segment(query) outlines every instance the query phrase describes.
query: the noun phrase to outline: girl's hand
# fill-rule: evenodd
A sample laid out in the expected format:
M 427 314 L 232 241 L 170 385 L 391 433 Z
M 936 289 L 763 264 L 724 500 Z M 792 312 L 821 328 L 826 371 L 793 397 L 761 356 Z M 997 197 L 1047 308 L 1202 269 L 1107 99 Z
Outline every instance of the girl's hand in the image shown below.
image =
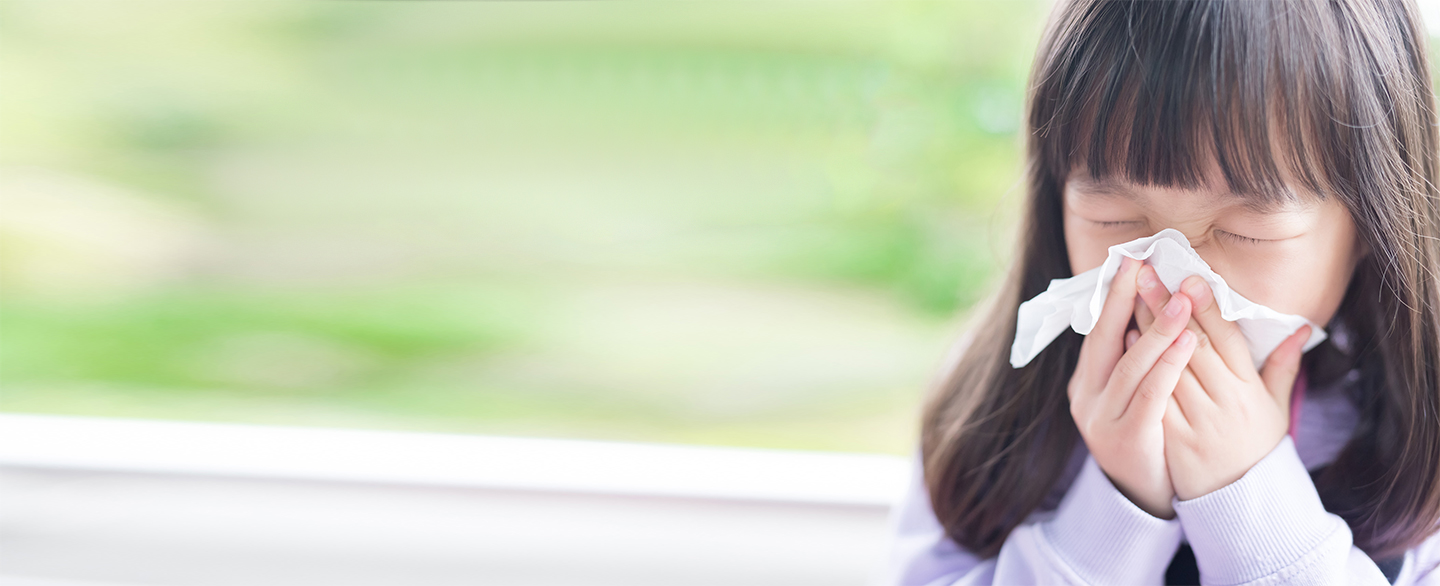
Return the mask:
M 1178 297 L 1173 313 L 1163 314 L 1127 351 L 1123 339 L 1136 302 L 1136 276 L 1140 261 L 1125 257 L 1112 282 L 1109 294 L 1096 324 L 1082 344 L 1077 365 L 1067 387 L 1072 416 L 1097 464 L 1128 499 L 1153 516 L 1171 520 L 1175 515 L 1171 501 L 1174 494 L 1165 460 L 1165 437 L 1162 422 L 1168 400 L 1194 348 L 1195 336 L 1184 328 L 1190 316 L 1189 299 Z
M 1199 335 L 1199 341 L 1163 414 L 1165 454 L 1173 487 L 1179 500 L 1191 500 L 1235 482 L 1278 444 L 1288 430 L 1290 397 L 1298 371 L 1303 344 L 1311 333 L 1308 324 L 1290 336 L 1268 357 L 1260 372 L 1256 372 L 1247 344 L 1236 323 L 1224 319 L 1204 278 L 1193 275 L 1182 282 L 1180 291 L 1172 296 L 1158 279 L 1153 268 L 1147 265 L 1139 270 L 1138 285 L 1144 304 L 1137 308 L 1137 322 L 1142 328 L 1155 319 L 1156 309 L 1179 298 L 1192 302 L 1195 309 L 1187 328 Z M 1139 334 L 1132 331 L 1127 334 L 1127 340 Z

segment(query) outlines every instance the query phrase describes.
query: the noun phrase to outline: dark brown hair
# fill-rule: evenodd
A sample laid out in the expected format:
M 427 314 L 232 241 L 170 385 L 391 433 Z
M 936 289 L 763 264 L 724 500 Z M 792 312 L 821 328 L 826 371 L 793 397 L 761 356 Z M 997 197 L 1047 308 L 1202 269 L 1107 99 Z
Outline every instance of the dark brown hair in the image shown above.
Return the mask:
M 1313 388 L 1353 369 L 1361 374 L 1353 397 L 1361 417 L 1352 439 L 1315 480 L 1324 505 L 1349 523 L 1356 545 L 1378 560 L 1401 554 L 1435 532 L 1440 515 L 1440 193 L 1437 189 L 1437 123 L 1424 32 L 1414 0 L 1174 1 L 1062 0 L 1051 16 L 1034 61 L 1028 98 L 1027 195 L 1015 258 L 1003 283 L 980 310 L 961 350 L 933 390 L 924 410 L 921 441 L 925 476 L 935 515 L 956 543 L 985 557 L 997 555 L 1006 537 L 1056 487 L 1079 438 L 1065 393 L 1083 338 L 1069 329 L 1027 365 L 1016 370 L 1008 363 L 1019 303 L 1045 290 L 1050 280 L 1072 277 L 1063 233 L 1061 195 L 1069 171 L 1081 168 L 1094 177 L 1118 176 L 1146 186 L 1203 187 L 1204 168 L 1218 164 L 1231 192 L 1264 200 L 1300 197 L 1282 181 L 1282 172 L 1320 198 L 1338 197 L 1349 210 L 1368 253 L 1360 261 L 1329 329 L 1344 327 L 1349 343 L 1331 339 L 1307 352 L 1302 363 Z

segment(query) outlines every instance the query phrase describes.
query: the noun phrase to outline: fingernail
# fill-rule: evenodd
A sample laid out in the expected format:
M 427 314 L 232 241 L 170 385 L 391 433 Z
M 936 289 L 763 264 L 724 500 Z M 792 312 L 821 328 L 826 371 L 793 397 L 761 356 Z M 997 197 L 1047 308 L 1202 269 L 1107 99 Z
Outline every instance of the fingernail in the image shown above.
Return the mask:
M 1189 329 L 1185 329 L 1180 335 L 1178 339 L 1178 343 L 1182 345 L 1188 345 L 1194 340 L 1195 336 Z
M 1178 297 L 1172 297 L 1163 309 L 1165 315 L 1172 317 L 1179 315 L 1182 309 L 1180 301 Z
M 1203 284 L 1203 280 L 1199 279 L 1195 279 L 1190 281 L 1187 286 L 1183 288 L 1183 291 L 1198 303 L 1202 298 L 1203 300 L 1204 291 L 1207 287 Z
M 1139 284 L 1141 288 L 1147 290 L 1153 287 L 1156 281 L 1154 274 L 1150 271 L 1141 270 L 1139 278 Z

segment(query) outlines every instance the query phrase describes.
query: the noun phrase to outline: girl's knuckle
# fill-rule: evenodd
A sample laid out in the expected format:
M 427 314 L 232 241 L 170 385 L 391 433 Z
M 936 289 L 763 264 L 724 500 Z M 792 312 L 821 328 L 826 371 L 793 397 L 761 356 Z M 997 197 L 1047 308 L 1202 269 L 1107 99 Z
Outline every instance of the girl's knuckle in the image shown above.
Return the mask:
M 1188 361 L 1186 355 L 1178 351 L 1166 351 L 1160 358 L 1160 362 L 1171 367 L 1180 367 L 1185 365 Z
M 1133 380 L 1143 373 L 1139 364 L 1133 360 L 1123 360 L 1117 364 L 1115 371 L 1115 375 L 1124 380 Z
M 1238 327 L 1235 329 L 1219 334 L 1220 338 L 1220 342 L 1219 343 L 1227 345 L 1234 343 L 1235 336 L 1239 335 Z
M 1207 333 L 1199 332 L 1194 332 L 1196 339 L 1194 347 L 1196 351 L 1206 348 L 1211 344 L 1211 338 Z

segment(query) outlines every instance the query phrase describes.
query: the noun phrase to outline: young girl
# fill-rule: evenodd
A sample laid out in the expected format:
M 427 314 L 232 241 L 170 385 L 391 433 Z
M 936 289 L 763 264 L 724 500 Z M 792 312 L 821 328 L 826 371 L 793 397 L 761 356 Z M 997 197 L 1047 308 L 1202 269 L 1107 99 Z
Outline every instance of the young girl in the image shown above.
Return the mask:
M 1440 201 L 1437 123 L 1424 31 L 1414 0 L 1168 1 L 1059 0 L 1034 61 L 1028 106 L 1028 200 L 1015 264 L 926 404 L 913 490 L 896 510 L 889 582 L 909 584 L 1440 584 Z M 1058 280 L 1101 265 L 1109 247 L 1167 229 L 1181 230 L 1211 267 L 1248 300 L 1325 325 L 1329 339 L 1301 355 L 1308 327 L 1289 338 L 1256 370 L 1236 324 L 1222 319 L 1204 280 L 1192 276 L 1173 294 L 1133 259 L 1121 267 L 1094 330 L 1086 337 L 1068 330 L 1022 369 L 1009 364 L 1019 305 Z

